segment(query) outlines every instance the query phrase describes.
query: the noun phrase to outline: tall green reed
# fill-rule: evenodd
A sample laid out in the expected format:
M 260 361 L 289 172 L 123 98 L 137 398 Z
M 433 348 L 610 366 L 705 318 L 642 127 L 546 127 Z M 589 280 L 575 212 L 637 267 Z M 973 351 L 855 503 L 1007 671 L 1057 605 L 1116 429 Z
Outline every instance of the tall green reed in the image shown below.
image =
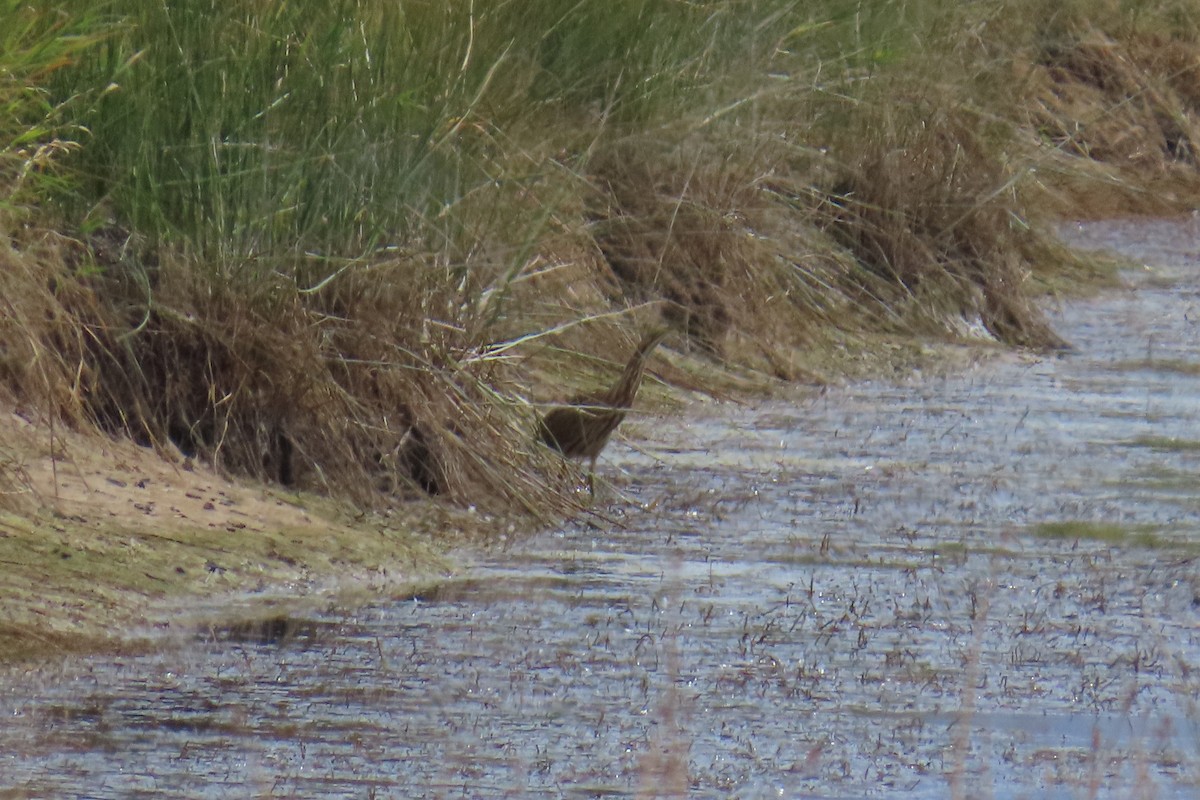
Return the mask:
M 605 119 L 649 126 L 712 100 L 713 87 L 731 64 L 742 63 L 764 18 L 777 24 L 789 3 L 729 4 L 677 4 L 649 0 L 421 3 L 345 0 L 333 4 L 209 2 L 110 3 L 111 35 L 57 83 L 62 97 L 92 90 L 96 97 L 80 118 L 90 133 L 78 162 L 84 201 L 154 237 L 179 240 L 224 270 L 248 270 L 265 254 L 319 253 L 344 259 L 426 235 L 443 242 L 480 233 L 473 220 L 455 220 L 457 205 L 480 194 L 502 200 L 502 182 L 539 179 L 547 165 L 519 166 L 529 152 L 575 151 L 600 134 Z
M 41 8 L 15 0 L 0 0 L 0 18 L 5 22 L 0 28 L 0 208 L 11 213 L 44 200 L 47 195 L 63 189 L 65 185 L 57 167 L 58 160 L 76 146 L 80 132 L 61 102 L 56 102 L 46 87 L 52 75 L 95 42 L 95 22 L 86 11 L 75 17 L 56 9 Z

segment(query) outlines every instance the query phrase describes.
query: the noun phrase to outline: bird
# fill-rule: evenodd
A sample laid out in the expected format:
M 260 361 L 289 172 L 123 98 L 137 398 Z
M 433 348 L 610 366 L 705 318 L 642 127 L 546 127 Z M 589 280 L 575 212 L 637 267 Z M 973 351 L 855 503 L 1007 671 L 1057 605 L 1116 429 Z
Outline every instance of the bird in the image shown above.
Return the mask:
M 539 440 L 568 458 L 589 459 L 588 490 L 594 496 L 594 477 L 596 460 L 615 430 L 631 407 L 642 381 L 647 361 L 654 350 L 670 331 L 670 328 L 656 328 L 645 335 L 631 356 L 619 380 L 608 390 L 579 395 L 552 409 L 539 420 L 538 435 Z

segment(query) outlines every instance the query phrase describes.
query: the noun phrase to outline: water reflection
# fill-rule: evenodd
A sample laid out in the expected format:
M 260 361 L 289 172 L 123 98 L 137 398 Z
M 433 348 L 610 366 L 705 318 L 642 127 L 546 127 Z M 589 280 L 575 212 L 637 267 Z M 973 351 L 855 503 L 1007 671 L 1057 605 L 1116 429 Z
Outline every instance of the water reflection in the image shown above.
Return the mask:
M 1200 337 L 1194 306 L 1200 280 L 1190 227 L 1140 224 L 1074 231 L 1081 240 L 1123 247 L 1156 267 L 1131 273 L 1131 289 L 1066 306 L 1055 321 L 1077 351 L 1062 357 L 1005 356 L 952 376 L 860 384 L 780 403 L 635 426 L 641 449 L 616 448 L 606 470 L 635 502 L 621 507 L 617 524 L 548 534 L 481 557 L 466 576 L 420 598 L 386 602 L 356 612 L 226 631 L 185 649 L 51 666 L 7 678 L 0 701 L 0 796 L 177 797 L 604 797 L 965 797 L 1193 797 L 1200 793 L 1200 571 L 1197 567 L 1197 449 L 1144 444 L 1194 441 L 1200 428 L 1200 369 Z M 1034 535 L 1032 526 L 1049 521 L 1104 523 L 1104 537 Z

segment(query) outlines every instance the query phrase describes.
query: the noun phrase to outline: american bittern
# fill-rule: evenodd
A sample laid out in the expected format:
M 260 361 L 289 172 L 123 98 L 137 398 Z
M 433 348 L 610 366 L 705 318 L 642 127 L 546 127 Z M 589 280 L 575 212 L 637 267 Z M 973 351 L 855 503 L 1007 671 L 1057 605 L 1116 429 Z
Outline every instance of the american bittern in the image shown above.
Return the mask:
M 588 488 L 594 494 L 594 476 L 596 460 L 614 431 L 631 407 L 643 378 L 646 363 L 654 349 L 668 333 L 670 329 L 657 329 L 646 335 L 635 350 L 616 384 L 606 391 L 580 395 L 553 409 L 540 420 L 538 432 L 540 440 L 569 458 L 589 458 Z

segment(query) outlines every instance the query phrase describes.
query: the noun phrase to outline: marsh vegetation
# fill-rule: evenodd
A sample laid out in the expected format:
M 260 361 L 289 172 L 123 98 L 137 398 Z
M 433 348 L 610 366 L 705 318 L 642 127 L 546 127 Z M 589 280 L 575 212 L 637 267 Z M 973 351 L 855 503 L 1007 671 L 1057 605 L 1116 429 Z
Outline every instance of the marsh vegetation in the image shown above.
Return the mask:
M 1196 197 L 1196 12 L 1186 3 L 1031 2 L 651 2 L 401 3 L 355 0 L 334 4 L 6 2 L 0 72 L 0 220 L 8 239 L 0 255 L 0 394 L 7 409 L 0 478 L 14 533 L 0 541 L 20 585 L 71 587 L 51 547 L 29 547 L 48 535 L 153 542 L 146 532 L 168 524 L 187 538 L 212 527 L 163 495 L 147 503 L 131 447 L 182 471 L 171 490 L 186 495 L 188 469 L 202 470 L 200 482 L 242 480 L 252 493 L 337 523 L 369 517 L 390 543 L 421 529 L 435 550 L 462 533 L 480 542 L 522 519 L 525 527 L 583 511 L 576 472 L 535 441 L 533 421 L 546 404 L 602 383 L 615 371 L 604 353 L 625 352 L 662 309 L 681 334 L 656 383 L 720 397 L 773 383 L 874 375 L 922 341 L 974 338 L 1037 350 L 1064 343 L 1032 301 L 1045 291 L 1068 292 L 1094 282 L 1098 269 L 1061 246 L 1049 231 L 1055 216 L 1180 210 Z M 199 590 L 193 563 L 166 563 L 148 588 L 137 551 L 158 552 L 149 545 L 109 559 L 110 610 L 144 614 L 148 599 Z M 331 555 L 310 528 L 245 563 L 303 568 Z M 17 631 L 41 624 L 36 593 L 13 600 Z M 138 515 L 94 513 L 96 482 Z M 86 486 L 81 494 L 59 490 L 65 474 Z M 256 582 L 258 566 L 237 572 L 243 588 Z M 432 491 L 444 508 L 414 511 Z M 247 545 L 234 534 L 220 545 L 238 552 Z
M 1171 371 L 1149 376 L 1110 369 L 1156 340 L 1177 359 L 1200 360 L 1200 332 L 1188 316 L 1197 289 L 1196 224 L 1176 226 L 1096 225 L 1073 237 L 1082 243 L 1107 235 L 1148 268 L 1129 273 L 1130 287 L 1052 310 L 1053 325 L 1077 344 L 1074 352 L 1049 356 L 1006 352 L 943 371 L 876 379 L 664 419 L 630 418 L 636 447 L 613 443 L 610 489 L 624 497 L 600 520 L 475 548 L 467 571 L 413 596 L 376 595 L 350 610 L 320 609 L 163 641 L 137 655 L 102 656 L 0 671 L 0 795 L 193 798 L 240 791 L 266 797 L 740 797 L 1071 798 L 1185 800 L 1200 786 L 1200 572 L 1197 568 L 1196 452 L 1126 447 L 1129 434 L 1185 435 L 1200 425 L 1199 376 Z M 1188 489 L 1163 481 L 1165 474 L 1192 475 Z M 1123 320 L 1125 336 L 1111 336 L 1111 320 Z

